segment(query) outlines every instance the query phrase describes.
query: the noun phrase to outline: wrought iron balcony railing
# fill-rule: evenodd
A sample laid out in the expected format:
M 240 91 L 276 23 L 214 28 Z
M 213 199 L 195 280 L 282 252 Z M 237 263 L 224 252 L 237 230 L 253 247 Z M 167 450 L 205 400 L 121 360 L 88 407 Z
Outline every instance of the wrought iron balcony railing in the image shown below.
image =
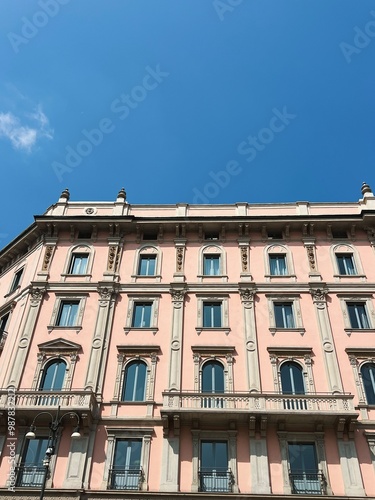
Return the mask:
M 273 393 L 218 393 L 214 394 L 210 393 L 184 392 L 177 393 L 173 392 L 164 392 L 163 410 L 170 410 L 174 411 L 179 410 L 187 411 L 192 410 L 207 410 L 222 411 L 229 410 L 233 411 L 270 412 L 278 413 L 287 411 L 290 412 L 318 412 L 347 414 L 354 413 L 353 396 L 347 393 L 335 394 L 320 393 L 296 395 Z
M 232 487 L 234 483 L 234 477 L 232 473 L 231 469 L 218 468 L 214 469 L 210 468 L 202 468 L 198 470 L 199 483 L 199 487 L 200 491 L 205 492 L 232 492 Z
M 327 485 L 325 477 L 322 471 L 300 471 L 289 472 L 289 476 L 291 487 L 291 491 L 293 494 L 316 495 L 327 495 Z
M 46 471 L 45 467 L 41 466 L 33 465 L 21 465 L 16 468 L 16 486 L 20 487 L 39 488 L 41 487 L 44 481 L 44 478 Z
M 116 468 L 116 467 L 109 470 L 108 489 L 123 490 L 140 490 L 142 485 L 143 479 L 143 472 L 142 468 L 137 467 L 131 468 Z

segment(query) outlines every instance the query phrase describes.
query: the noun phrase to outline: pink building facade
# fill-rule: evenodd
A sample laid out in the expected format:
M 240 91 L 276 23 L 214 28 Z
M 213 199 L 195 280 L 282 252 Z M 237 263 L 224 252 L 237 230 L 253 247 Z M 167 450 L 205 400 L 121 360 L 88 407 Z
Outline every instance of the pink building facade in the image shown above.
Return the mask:
M 45 486 L 45 498 L 179 498 L 229 497 L 246 498 L 375 497 L 375 197 L 368 185 L 363 183 L 361 200 L 351 203 L 318 203 L 206 205 L 130 205 L 122 189 L 114 202 L 73 202 L 65 189 L 57 203 L 0 252 L 0 360 L 0 496 L 37 499 Z

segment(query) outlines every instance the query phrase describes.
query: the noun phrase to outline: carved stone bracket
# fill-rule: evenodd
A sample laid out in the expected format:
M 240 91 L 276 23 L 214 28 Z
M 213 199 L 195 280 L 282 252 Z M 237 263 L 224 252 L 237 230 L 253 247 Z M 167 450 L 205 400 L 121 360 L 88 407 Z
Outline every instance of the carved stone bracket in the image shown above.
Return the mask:
M 312 296 L 313 300 L 314 303 L 322 305 L 326 303 L 326 297 L 328 293 L 328 290 L 323 288 L 313 288 L 315 289 L 310 289 L 310 292 Z
M 46 290 L 46 288 L 32 284 L 29 291 L 31 299 L 31 304 L 36 305 L 40 303 Z

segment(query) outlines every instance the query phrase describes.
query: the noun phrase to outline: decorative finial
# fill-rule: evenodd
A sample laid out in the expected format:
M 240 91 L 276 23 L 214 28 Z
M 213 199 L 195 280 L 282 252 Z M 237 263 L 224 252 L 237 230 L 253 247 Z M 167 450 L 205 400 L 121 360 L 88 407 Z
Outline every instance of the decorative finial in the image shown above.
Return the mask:
M 121 201 L 118 199 L 122 199 L 124 202 L 126 199 L 126 193 L 124 189 L 124 187 L 122 187 L 117 196 L 117 201 Z
M 372 195 L 372 191 L 370 187 L 367 183 L 363 182 L 362 185 L 361 189 L 362 195 L 365 195 L 367 193 L 371 193 Z
M 60 198 L 60 199 L 62 198 L 67 200 L 68 202 L 70 198 L 70 196 L 69 189 L 67 188 L 61 193 Z

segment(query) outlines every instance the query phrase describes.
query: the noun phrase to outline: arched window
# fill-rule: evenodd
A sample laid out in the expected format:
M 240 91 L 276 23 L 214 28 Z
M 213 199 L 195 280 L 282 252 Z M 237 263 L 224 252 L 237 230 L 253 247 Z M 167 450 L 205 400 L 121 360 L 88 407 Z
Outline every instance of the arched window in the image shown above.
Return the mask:
M 273 244 L 265 247 L 265 273 L 266 277 L 270 278 L 275 277 L 290 277 L 294 276 L 294 269 L 292 255 L 289 249 L 286 245 Z
M 45 368 L 42 377 L 40 385 L 40 390 L 61 390 L 63 387 L 66 370 L 67 367 L 65 361 L 58 359 L 59 360 L 54 360 L 48 363 Z
M 305 394 L 305 390 L 303 376 L 303 372 L 301 367 L 299 364 L 292 362 L 284 362 L 280 368 L 281 384 L 282 394 Z
M 138 360 L 130 362 L 127 366 L 126 365 L 124 382 L 122 394 L 122 401 L 144 401 L 146 396 L 146 388 L 147 366 L 145 362 Z
M 212 245 L 207 245 L 201 248 L 199 252 L 199 256 L 198 275 L 201 279 L 211 277 L 226 277 L 226 265 L 225 252 L 223 248 L 219 245 L 214 245 L 210 244 Z
M 224 394 L 224 367 L 220 362 L 216 361 L 207 361 L 203 366 L 202 373 L 201 393 Z M 223 398 L 211 397 L 204 397 L 202 402 L 204 408 L 223 408 L 224 404 Z
M 361 368 L 361 372 L 364 390 L 366 395 L 367 402 L 370 406 L 375 404 L 375 363 L 364 363 Z

